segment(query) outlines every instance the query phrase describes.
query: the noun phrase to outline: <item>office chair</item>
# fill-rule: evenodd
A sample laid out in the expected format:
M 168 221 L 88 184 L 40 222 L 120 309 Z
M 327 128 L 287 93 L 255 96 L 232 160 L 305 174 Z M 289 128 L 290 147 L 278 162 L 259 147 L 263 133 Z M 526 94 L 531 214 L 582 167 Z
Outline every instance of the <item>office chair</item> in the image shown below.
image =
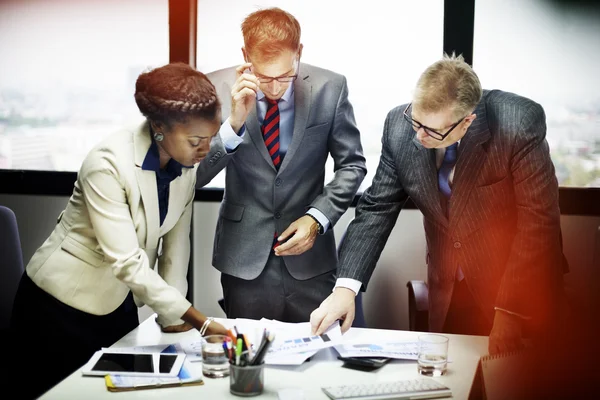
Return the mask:
M 14 298 L 24 269 L 21 246 L 16 217 L 12 210 L 4 206 L 0 206 L 0 238 L 0 260 L 0 330 L 3 336 L 8 331 Z
M 409 310 L 409 330 L 414 331 L 429 332 L 428 317 L 428 286 L 424 281 L 418 280 L 412 280 L 407 283 L 408 290 Z
M 600 290 L 600 226 L 597 227 L 596 234 L 594 257 L 592 267 L 594 269 L 593 282 L 595 285 L 594 289 L 594 293 L 598 293 Z
M 412 280 L 407 283 L 408 290 L 409 310 L 409 330 L 414 331 L 429 332 L 428 317 L 428 286 L 424 281 L 418 280 Z M 600 228 L 599 226 L 596 235 L 595 258 L 594 265 L 600 265 Z M 564 273 L 568 272 L 570 269 L 566 258 L 563 253 L 563 269 Z M 560 233 L 560 243 L 562 248 L 563 243 L 562 234 L 562 230 Z

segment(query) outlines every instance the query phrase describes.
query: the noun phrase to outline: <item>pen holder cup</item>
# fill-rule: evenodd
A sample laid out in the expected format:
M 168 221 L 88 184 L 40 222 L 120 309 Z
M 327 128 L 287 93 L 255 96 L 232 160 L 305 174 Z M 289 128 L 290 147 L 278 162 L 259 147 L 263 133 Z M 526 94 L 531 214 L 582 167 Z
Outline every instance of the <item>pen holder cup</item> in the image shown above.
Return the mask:
M 233 364 L 230 364 L 230 393 L 239 396 L 248 397 L 260 395 L 263 391 L 264 381 L 264 363 L 257 365 L 253 365 L 241 366 Z

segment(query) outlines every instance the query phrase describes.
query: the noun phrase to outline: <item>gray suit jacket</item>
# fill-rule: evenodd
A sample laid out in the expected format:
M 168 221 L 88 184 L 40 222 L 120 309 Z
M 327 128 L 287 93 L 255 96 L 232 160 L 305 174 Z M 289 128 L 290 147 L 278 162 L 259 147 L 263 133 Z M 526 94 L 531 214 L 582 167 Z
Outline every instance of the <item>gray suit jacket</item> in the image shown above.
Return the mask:
M 245 279 L 253 279 L 259 276 L 265 266 L 272 247 L 275 232 L 281 233 L 294 221 L 305 214 L 313 206 L 327 217 L 332 227 L 349 207 L 366 173 L 365 159 L 348 94 L 345 76 L 305 64 L 300 65 L 300 75 L 294 84 L 295 110 L 293 139 L 278 172 L 274 167 L 263 140 L 255 110 L 251 112 L 246 122 L 246 133 L 243 141 L 233 154 L 227 154 L 220 140 L 214 142 L 206 162 L 200 164 L 197 186 L 201 187 L 226 165 L 225 195 L 221 205 L 214 243 L 213 264 L 221 272 Z M 283 257 L 287 267 L 293 278 L 305 280 L 335 269 L 337 265 L 337 255 L 333 229 L 329 229 L 324 235 L 318 236 L 312 249 L 300 255 Z M 231 88 L 236 78 L 235 68 L 227 68 L 207 75 L 215 86 L 223 107 L 222 117 L 225 121 L 230 114 Z M 335 178 L 324 186 L 326 160 L 330 154 L 334 160 Z
M 533 318 L 534 323 L 544 323 L 552 312 L 549 299 L 560 290 L 563 262 L 560 240 L 560 214 L 558 204 L 558 186 L 545 137 L 546 131 L 544 111 L 539 104 L 511 93 L 486 90 L 475 112 L 477 117 L 461 141 L 453 183 L 452 196 L 448 205 L 449 219 L 442 210 L 438 188 L 435 151 L 423 148 L 415 139 L 415 132 L 402 116 L 405 105 L 391 110 L 385 122 L 381 159 L 372 184 L 362 197 L 341 249 L 338 276 L 359 280 L 366 286 L 404 203 L 409 196 L 423 213 L 427 244 L 430 326 L 431 331 L 441 331 L 451 298 L 457 269 L 460 265 L 474 298 L 488 318 L 492 319 L 495 306 Z

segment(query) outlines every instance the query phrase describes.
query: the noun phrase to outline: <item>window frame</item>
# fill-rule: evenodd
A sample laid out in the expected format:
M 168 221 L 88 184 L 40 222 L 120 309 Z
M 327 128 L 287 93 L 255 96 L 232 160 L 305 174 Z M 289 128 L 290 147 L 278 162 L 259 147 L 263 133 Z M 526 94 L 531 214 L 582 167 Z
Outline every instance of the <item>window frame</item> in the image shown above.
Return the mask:
M 20 170 L 0 170 L 0 194 L 71 196 L 77 176 L 75 172 Z M 197 0 L 169 0 L 169 61 L 174 62 L 185 62 L 195 67 L 196 63 L 197 19 Z M 444 0 L 443 52 L 449 54 L 453 52 L 463 55 L 466 62 L 472 65 L 473 58 L 475 11 L 475 0 Z M 600 188 L 559 187 L 559 204 L 562 215 L 600 216 Z M 206 202 L 220 202 L 223 197 L 223 189 L 196 189 L 195 201 Z M 410 199 L 405 205 L 404 209 L 417 209 Z M 355 206 L 361 194 L 357 194 L 351 206 Z

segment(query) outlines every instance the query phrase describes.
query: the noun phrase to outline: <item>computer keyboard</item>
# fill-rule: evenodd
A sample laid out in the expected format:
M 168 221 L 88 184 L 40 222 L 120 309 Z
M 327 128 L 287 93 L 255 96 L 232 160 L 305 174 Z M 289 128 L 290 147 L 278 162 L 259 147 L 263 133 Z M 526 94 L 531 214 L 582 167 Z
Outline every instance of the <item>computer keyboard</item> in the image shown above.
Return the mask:
M 404 399 L 430 399 L 448 397 L 452 396 L 451 390 L 445 386 L 430 378 L 415 379 L 367 384 L 357 385 L 344 385 L 329 387 L 323 387 L 322 389 L 329 398 L 335 400 L 349 399 L 354 400 Z

